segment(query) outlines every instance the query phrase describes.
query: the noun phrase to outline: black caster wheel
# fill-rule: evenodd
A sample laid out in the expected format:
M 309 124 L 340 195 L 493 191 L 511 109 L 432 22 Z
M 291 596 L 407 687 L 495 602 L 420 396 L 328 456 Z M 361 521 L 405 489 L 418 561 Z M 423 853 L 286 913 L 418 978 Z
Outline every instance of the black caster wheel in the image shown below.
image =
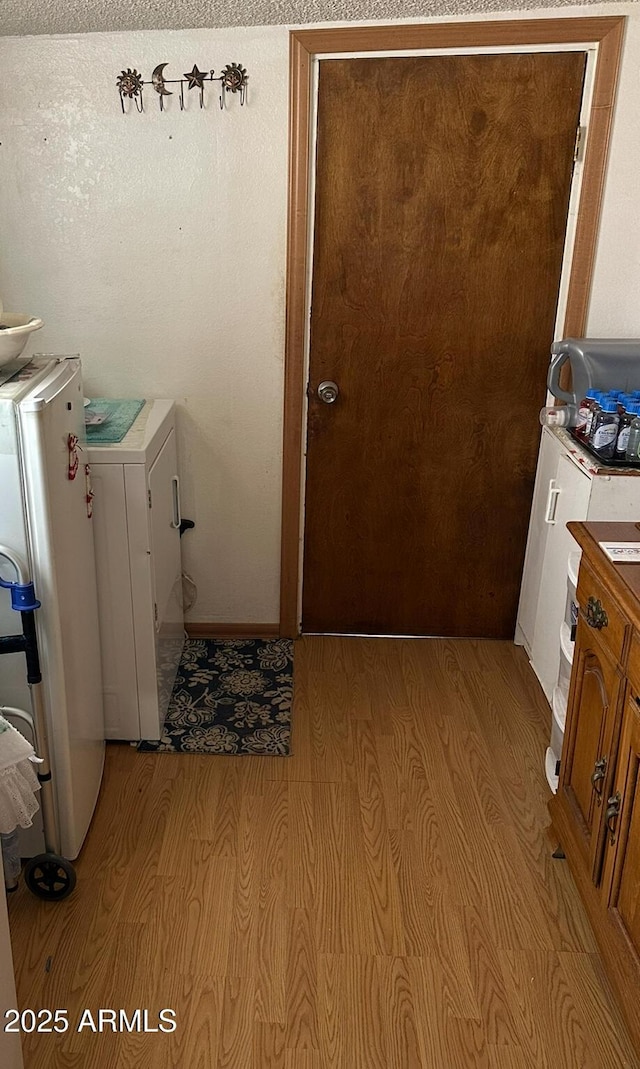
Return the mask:
M 75 886 L 77 877 L 74 869 L 70 862 L 56 854 L 44 853 L 28 860 L 24 869 L 24 877 L 26 885 L 33 894 L 40 898 L 51 901 L 59 901 L 70 895 Z

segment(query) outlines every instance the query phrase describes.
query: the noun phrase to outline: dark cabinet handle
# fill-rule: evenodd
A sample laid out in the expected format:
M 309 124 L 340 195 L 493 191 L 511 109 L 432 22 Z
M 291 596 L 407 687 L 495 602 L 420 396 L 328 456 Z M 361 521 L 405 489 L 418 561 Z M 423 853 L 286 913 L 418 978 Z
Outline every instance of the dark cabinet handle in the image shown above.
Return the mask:
M 618 817 L 620 812 L 621 804 L 621 796 L 619 791 L 616 794 L 608 799 L 605 815 L 606 827 L 609 834 L 610 845 L 614 845 L 616 838 Z
M 600 630 L 608 626 L 608 616 L 602 605 L 601 601 L 593 596 L 590 596 L 587 601 L 586 614 L 587 623 L 590 627 Z
M 590 776 L 592 787 L 597 796 L 597 804 L 601 806 L 602 798 L 602 794 L 607 766 L 607 758 L 606 756 L 596 760 L 593 772 Z

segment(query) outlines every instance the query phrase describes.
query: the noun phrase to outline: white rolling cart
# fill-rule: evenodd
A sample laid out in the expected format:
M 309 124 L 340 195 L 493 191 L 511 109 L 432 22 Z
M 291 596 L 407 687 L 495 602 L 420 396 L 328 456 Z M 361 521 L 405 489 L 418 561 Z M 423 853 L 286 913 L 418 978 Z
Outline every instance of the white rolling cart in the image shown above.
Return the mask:
M 180 541 L 180 508 L 174 402 L 169 400 L 148 400 L 120 444 L 88 444 L 88 456 L 92 473 L 100 629 L 102 648 L 106 739 L 133 740 L 161 738 L 163 724 L 184 641 Z

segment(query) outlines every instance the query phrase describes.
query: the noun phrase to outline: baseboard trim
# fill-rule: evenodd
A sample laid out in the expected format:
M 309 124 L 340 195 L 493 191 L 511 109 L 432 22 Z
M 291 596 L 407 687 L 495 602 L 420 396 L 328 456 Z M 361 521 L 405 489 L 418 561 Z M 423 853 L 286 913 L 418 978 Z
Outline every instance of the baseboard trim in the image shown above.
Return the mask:
M 185 630 L 190 638 L 274 638 L 280 636 L 280 627 L 278 623 L 226 623 L 190 622 L 185 624 Z

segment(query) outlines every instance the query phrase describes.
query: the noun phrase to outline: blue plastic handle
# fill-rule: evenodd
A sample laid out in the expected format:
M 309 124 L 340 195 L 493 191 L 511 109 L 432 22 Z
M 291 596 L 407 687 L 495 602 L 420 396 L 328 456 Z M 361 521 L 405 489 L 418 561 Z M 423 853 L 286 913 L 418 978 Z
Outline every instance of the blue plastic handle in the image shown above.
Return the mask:
M 35 596 L 34 584 L 31 582 L 24 584 L 5 580 L 0 577 L 0 586 L 11 591 L 11 608 L 16 611 L 25 612 L 32 612 L 39 608 L 41 604 Z

